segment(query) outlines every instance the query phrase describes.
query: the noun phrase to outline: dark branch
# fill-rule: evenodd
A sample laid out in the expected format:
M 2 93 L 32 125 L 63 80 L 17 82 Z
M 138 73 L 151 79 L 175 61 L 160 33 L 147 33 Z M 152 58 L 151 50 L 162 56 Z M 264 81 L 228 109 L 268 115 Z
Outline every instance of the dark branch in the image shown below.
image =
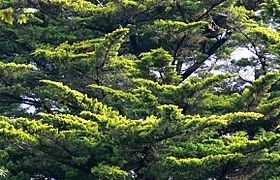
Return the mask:
M 1 98 L 1 102 L 14 103 L 20 103 L 30 105 L 34 105 L 34 106 L 38 104 L 38 102 L 34 100 L 30 99 L 27 99 L 17 96 L 6 93 L 1 92 L 0 95 Z
M 181 47 L 187 36 L 185 35 L 184 35 L 179 42 L 178 42 L 173 54 L 173 60 L 172 65 L 176 65 L 175 64 L 177 58 L 177 54 Z
M 188 22 L 186 17 L 184 11 L 179 2 L 179 0 L 176 0 L 176 5 L 184 22 L 187 23 Z
M 197 61 L 182 74 L 182 80 L 181 82 L 185 80 L 186 79 L 200 67 L 204 64 L 204 62 L 210 58 L 210 56 L 211 56 L 216 53 L 216 51 L 229 39 L 226 36 L 232 34 L 229 32 L 227 32 L 225 36 L 225 37 L 224 37 L 220 39 L 205 53 L 208 56 L 205 58 L 201 59 Z
M 228 0 L 221 0 L 217 2 L 212 5 L 209 9 L 205 11 L 202 15 L 195 19 L 195 21 L 200 21 L 202 19 L 211 12 L 214 8 L 218 6 L 224 2 Z

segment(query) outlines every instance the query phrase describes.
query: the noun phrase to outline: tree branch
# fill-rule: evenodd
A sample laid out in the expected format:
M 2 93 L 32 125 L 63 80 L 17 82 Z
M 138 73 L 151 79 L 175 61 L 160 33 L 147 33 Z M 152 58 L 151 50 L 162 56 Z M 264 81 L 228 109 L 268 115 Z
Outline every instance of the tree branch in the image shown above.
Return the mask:
M 178 42 L 173 54 L 173 60 L 171 64 L 174 65 L 175 65 L 176 60 L 178 51 L 180 50 L 180 48 L 185 40 L 187 36 L 185 35 L 184 35 L 179 42 Z
M 5 97 L 3 98 L 5 99 L 1 98 L 1 102 L 17 103 L 21 103 L 29 105 L 31 105 L 36 106 L 34 105 L 38 104 L 38 102 L 34 100 L 21 98 L 21 97 L 16 96 L 6 93 L 1 92 L 0 95 L 0 97 Z M 8 98 L 12 100 L 10 102 L 9 100 L 8 102 Z M 3 100 L 6 99 L 7 99 L 7 100 Z
M 205 58 L 201 59 L 197 61 L 182 74 L 182 79 L 180 83 L 184 81 L 186 79 L 193 73 L 201 66 L 203 65 L 205 61 L 209 59 L 209 57 L 213 55 L 223 44 L 224 46 L 224 43 L 229 39 L 226 36 L 231 34 L 231 32 L 227 32 L 225 36 L 226 37 L 224 37 L 220 39 L 205 53 L 208 56 Z
M 179 1 L 180 0 L 176 0 L 176 7 L 177 7 L 184 22 L 187 23 L 188 22 L 183 10 L 183 9 L 180 4 Z
M 211 11 L 216 7 L 223 3 L 224 2 L 228 0 L 221 0 L 217 2 L 213 4 L 212 3 L 212 7 L 211 5 L 210 8 L 206 10 L 203 14 L 194 20 L 195 21 L 199 21 L 203 18 L 208 14 L 211 12 L 209 11 Z

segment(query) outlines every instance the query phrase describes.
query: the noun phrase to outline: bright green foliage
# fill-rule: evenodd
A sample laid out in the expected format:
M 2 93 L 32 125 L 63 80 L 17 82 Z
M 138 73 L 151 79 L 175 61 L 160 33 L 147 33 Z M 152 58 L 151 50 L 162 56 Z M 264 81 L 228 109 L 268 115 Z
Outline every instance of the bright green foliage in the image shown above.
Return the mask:
M 13 20 L 14 21 L 12 16 L 13 14 L 13 9 L 11 8 L 7 8 L 9 9 L 4 9 L 0 11 L 0 15 L 2 20 L 5 20 L 7 23 L 12 24 L 13 24 Z
M 143 78 L 155 81 L 157 81 L 161 84 L 173 84 L 180 80 L 180 79 L 174 70 L 174 66 L 170 65 L 173 60 L 172 56 L 165 51 L 164 49 L 160 48 L 161 49 L 152 50 L 151 52 L 145 53 L 142 54 L 142 57 L 138 64 L 140 71 L 140 77 Z
M 20 24 L 24 24 L 27 23 L 27 20 L 34 17 L 34 12 L 27 8 L 19 7 L 13 7 L 15 8 L 9 7 L 10 4 L 15 2 L 16 0 L 9 1 L 3 0 L 0 3 L 1 10 L 0 11 L 0 16 L 1 20 L 5 21 L 7 23 L 12 25 L 16 19 L 16 22 Z
M 99 85 L 104 85 L 115 84 L 115 80 L 114 75 L 117 74 L 122 78 L 126 78 L 133 70 L 134 62 L 130 59 L 123 56 L 118 56 L 117 50 L 119 49 L 124 40 L 124 36 L 128 33 L 128 29 L 119 29 L 115 31 L 106 35 L 105 38 L 100 38 L 91 40 L 83 41 L 79 43 L 74 43 L 71 45 L 66 42 L 61 44 L 55 48 L 49 47 L 37 48 L 33 54 L 37 56 L 42 55 L 46 56 L 51 59 L 52 64 L 58 73 L 62 72 L 61 76 L 67 81 L 72 81 L 74 86 L 79 86 L 92 83 L 95 83 Z
M 278 179 L 280 175 L 280 61 L 279 2 L 275 0 L 252 1 L 234 0 L 195 1 L 191 0 L 113 0 L 1 0 L 0 5 L 0 145 L 0 178 L 15 180 L 22 179 L 195 179 Z M 253 54 L 247 58 L 232 57 L 231 52 L 245 48 Z

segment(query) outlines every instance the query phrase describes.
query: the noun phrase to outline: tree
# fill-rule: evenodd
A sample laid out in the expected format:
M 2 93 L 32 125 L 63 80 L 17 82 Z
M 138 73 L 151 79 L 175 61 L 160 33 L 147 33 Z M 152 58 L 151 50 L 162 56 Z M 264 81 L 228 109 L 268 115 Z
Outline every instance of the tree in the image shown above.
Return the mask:
M 279 22 L 279 3 L 275 1 L 231 1 L 227 0 L 203 1 L 155 1 L 143 0 L 139 1 L 127 0 L 108 1 L 80 0 L 75 1 L 61 0 L 36 0 L 19 1 L 15 0 L 0 2 L 1 31 L 0 92 L 0 175 L 8 179 L 133 179 L 271 179 L 280 177 L 279 164 L 280 159 L 279 132 L 280 99 L 279 92 L 280 73 L 279 68 L 280 43 Z M 241 59 L 231 57 L 231 53 L 239 48 L 247 48 L 254 56 Z M 253 81 L 241 74 L 246 68 L 254 71 Z

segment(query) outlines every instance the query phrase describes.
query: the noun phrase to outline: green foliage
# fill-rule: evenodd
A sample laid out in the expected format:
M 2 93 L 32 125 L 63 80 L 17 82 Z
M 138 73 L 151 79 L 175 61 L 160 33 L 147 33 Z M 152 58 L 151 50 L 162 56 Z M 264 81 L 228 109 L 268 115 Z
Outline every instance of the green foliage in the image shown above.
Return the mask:
M 120 170 L 120 168 L 118 167 L 113 167 L 106 165 L 99 164 L 98 167 L 93 168 L 91 171 L 93 175 L 99 178 L 108 179 L 118 179 L 123 178 L 127 176 L 129 176 L 127 175 L 129 174 L 124 171 Z
M 13 14 L 13 9 L 11 8 L 7 8 L 9 9 L 5 9 L 0 11 L 0 15 L 1 19 L 5 21 L 10 24 L 14 24 L 13 23 L 14 20 L 12 16 Z
M 279 24 L 278 24 L 280 20 L 279 11 L 280 13 L 280 5 L 278 1 L 274 0 L 267 0 L 262 4 L 263 8 L 262 13 L 265 15 L 264 18 L 268 22 L 271 17 L 274 21 L 270 22 L 274 25 L 279 28 Z
M 174 66 L 170 65 L 173 60 L 172 56 L 166 51 L 164 49 L 160 48 L 161 49 L 152 50 L 151 52 L 145 53 L 142 54 L 142 57 L 138 64 L 140 71 L 140 77 L 146 79 L 152 80 L 158 82 L 160 83 L 158 84 L 174 84 L 180 80 L 180 78 L 176 73 L 174 70 Z
M 207 172 L 207 171 L 210 172 L 215 171 L 216 168 L 219 168 L 230 162 L 235 162 L 233 161 L 242 157 L 242 155 L 240 154 L 229 154 L 225 155 L 210 156 L 199 159 L 197 158 L 180 159 L 177 159 L 173 157 L 168 157 L 165 163 L 168 169 L 174 169 L 175 171 L 179 169 L 187 169 L 191 170 L 187 172 L 182 174 L 179 174 L 175 173 L 170 175 L 175 177 L 173 178 L 180 178 L 182 175 L 190 177 L 192 179 L 203 179 L 208 177 L 202 172 L 197 167 L 202 167 L 202 169 Z
M 0 136 L 0 179 L 181 179 L 277 179 L 280 175 L 280 90 L 279 59 L 280 55 L 279 14 L 279 2 L 275 0 L 255 1 L 222 1 L 120 0 L 116 1 L 82 0 L 1 0 L 0 5 Z M 252 56 L 243 58 L 233 57 L 231 53 L 244 48 L 250 51 Z

